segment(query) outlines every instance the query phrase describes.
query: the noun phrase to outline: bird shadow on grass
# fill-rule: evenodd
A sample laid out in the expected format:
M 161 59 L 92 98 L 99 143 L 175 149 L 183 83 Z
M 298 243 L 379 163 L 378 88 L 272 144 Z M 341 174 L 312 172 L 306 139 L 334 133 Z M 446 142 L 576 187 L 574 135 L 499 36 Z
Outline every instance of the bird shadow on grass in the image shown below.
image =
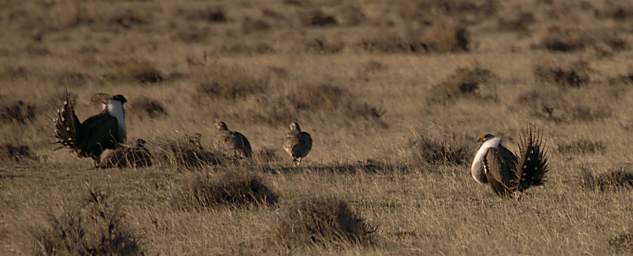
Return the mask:
M 338 173 L 343 174 L 366 173 L 391 173 L 395 172 L 406 173 L 409 171 L 409 166 L 402 164 L 396 164 L 371 160 L 364 161 L 359 161 L 355 163 L 344 163 L 322 164 L 318 164 L 302 166 L 277 166 L 271 165 L 259 167 L 265 172 L 270 172 L 276 174 L 280 174 L 303 173 L 307 172 L 322 173 Z

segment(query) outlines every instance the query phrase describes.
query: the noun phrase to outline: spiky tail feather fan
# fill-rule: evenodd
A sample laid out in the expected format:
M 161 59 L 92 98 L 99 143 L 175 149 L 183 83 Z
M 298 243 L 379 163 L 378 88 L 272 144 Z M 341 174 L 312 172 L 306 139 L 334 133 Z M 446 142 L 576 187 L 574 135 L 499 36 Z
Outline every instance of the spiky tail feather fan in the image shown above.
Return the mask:
M 516 167 L 516 175 L 519 179 L 518 186 L 518 191 L 523 191 L 533 186 L 543 185 L 545 181 L 545 177 L 548 171 L 548 164 L 546 147 L 543 141 L 542 134 L 538 131 L 536 131 L 530 126 L 521 137 L 519 145 L 518 159 Z
M 77 130 L 80 125 L 80 123 L 74 111 L 74 108 L 68 92 L 66 94 L 63 107 L 57 111 L 57 117 L 55 120 L 55 138 L 57 139 L 57 143 L 59 143 L 66 147 L 73 149 L 77 149 L 77 140 L 78 132 Z

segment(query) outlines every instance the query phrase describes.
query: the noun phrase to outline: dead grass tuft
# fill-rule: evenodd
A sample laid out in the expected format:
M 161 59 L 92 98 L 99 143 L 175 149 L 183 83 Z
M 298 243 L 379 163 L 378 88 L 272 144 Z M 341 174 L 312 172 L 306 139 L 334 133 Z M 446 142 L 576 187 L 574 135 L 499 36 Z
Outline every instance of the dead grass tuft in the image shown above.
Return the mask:
M 611 116 L 611 110 L 609 106 L 603 103 L 599 104 L 589 104 L 586 99 L 577 95 L 571 95 L 558 88 L 548 88 L 546 89 L 536 89 L 525 92 L 521 94 L 517 97 L 517 102 L 521 109 L 527 109 L 530 115 L 542 119 L 555 122 L 591 122 L 605 119 Z
M 504 31 L 527 32 L 530 26 L 536 22 L 536 20 L 533 13 L 529 12 L 519 12 L 516 16 L 510 17 L 500 17 L 497 22 L 497 25 L 500 30 Z
M 469 97 L 484 99 L 496 98 L 493 88 L 487 84 L 491 82 L 495 79 L 496 75 L 489 70 L 478 67 L 472 68 L 459 68 L 450 76 L 440 83 L 435 85 L 431 88 L 429 96 L 427 98 L 427 102 L 432 103 L 446 104 L 454 101 L 460 98 Z
M 344 49 L 345 45 L 341 42 L 337 42 L 319 38 L 315 38 L 313 39 L 306 40 L 305 45 L 305 50 L 310 53 L 329 54 L 335 54 L 340 52 Z
M 200 168 L 211 165 L 222 165 L 227 160 L 221 152 L 214 150 L 211 151 L 202 146 L 200 141 L 201 137 L 199 133 L 195 135 L 188 135 L 178 139 L 168 139 L 157 143 L 157 150 L 155 150 L 155 159 L 160 163 L 164 165 L 187 169 L 192 168 Z
M 584 169 L 582 174 L 581 181 L 581 186 L 587 189 L 597 191 L 610 191 L 624 189 L 629 189 L 633 188 L 633 172 L 625 167 L 619 167 L 602 174 L 595 175 L 589 169 Z
M 160 101 L 146 97 L 136 97 L 130 104 L 130 112 L 134 113 L 142 117 L 157 118 L 164 117 L 168 115 L 167 111 L 164 105 Z
M 112 201 L 108 195 L 100 191 L 90 190 L 88 196 L 79 203 L 72 207 L 67 209 L 59 215 L 51 215 L 47 224 L 32 231 L 35 242 L 34 255 L 142 255 L 143 251 L 138 236 L 133 233 L 124 219 L 124 215 Z
M 336 116 L 349 122 L 353 121 L 362 120 L 372 121 L 386 128 L 386 124 L 382 119 L 385 112 L 382 108 L 370 105 L 368 103 L 360 101 L 345 88 L 327 83 L 320 83 L 322 84 L 306 86 L 282 96 L 272 99 L 272 102 L 263 99 L 263 114 L 260 113 L 257 117 L 258 120 L 266 123 L 273 124 L 287 123 L 293 120 L 296 120 L 298 116 L 310 115 L 318 113 L 329 115 L 329 117 Z
M 146 149 L 142 146 L 137 144 L 133 146 L 126 146 L 120 147 L 114 150 L 108 150 L 103 153 L 101 157 L 101 160 L 98 166 L 100 168 L 141 168 L 145 167 L 152 166 L 152 154 Z
M 553 84 L 563 88 L 580 88 L 586 86 L 590 80 L 588 63 L 580 61 L 582 62 L 577 62 L 570 65 L 537 65 L 534 69 L 534 74 L 537 80 L 537 81 L 549 84 Z
M 228 21 L 226 12 L 224 8 L 219 6 L 211 6 L 203 9 L 197 9 L 194 11 L 179 10 L 179 14 L 180 13 L 185 16 L 186 19 L 194 21 L 205 21 L 211 23 L 222 23 Z
M 4 161 L 7 160 L 16 161 L 20 161 L 30 159 L 30 160 L 37 159 L 35 155 L 31 150 L 31 148 L 27 145 L 18 145 L 9 143 L 0 144 L 0 160 Z
M 622 253 L 629 254 L 633 253 L 633 233 L 630 231 L 625 233 L 619 234 L 613 238 L 609 239 L 608 243 L 612 250 L 618 253 Z
M 362 49 L 368 52 L 391 53 L 426 53 L 427 51 L 426 46 L 414 39 L 400 35 L 395 34 L 387 32 L 385 33 L 373 34 L 369 35 L 362 39 L 358 42 L 358 46 Z
M 156 68 L 153 64 L 147 61 L 132 60 L 128 60 L 120 63 L 115 63 L 114 72 L 109 74 L 104 75 L 105 78 L 114 82 L 135 82 L 143 84 L 156 84 L 162 82 L 166 79 L 162 72 Z
M 301 18 L 301 22 L 304 26 L 325 27 L 335 26 L 339 23 L 337 19 L 332 15 L 328 14 L 321 10 L 313 10 L 305 12 L 299 15 Z
M 256 76 L 241 68 L 234 66 L 221 65 L 219 64 L 213 66 L 206 75 L 205 82 L 198 85 L 197 89 L 198 95 L 210 98 L 221 98 L 230 100 L 234 100 L 245 97 L 258 94 L 264 94 L 267 90 L 269 81 L 268 77 L 262 77 Z
M 573 141 L 569 143 L 562 143 L 558 144 L 558 151 L 563 154 L 567 155 L 588 154 L 604 154 L 606 150 L 606 146 L 602 142 L 585 139 L 578 139 L 580 140 Z
M 261 32 L 266 32 L 271 30 L 272 26 L 267 22 L 263 20 L 254 18 L 246 17 L 242 20 L 241 27 L 242 25 L 242 32 L 246 34 L 250 33 Z
M 278 202 L 279 196 L 264 183 L 261 178 L 252 174 L 231 172 L 218 179 L 212 178 L 205 174 L 196 175 L 190 184 L 178 195 L 173 198 L 172 204 L 177 208 L 181 210 L 186 210 L 223 206 L 236 207 L 242 207 L 252 205 L 273 205 Z
M 265 147 L 256 152 L 255 157 L 259 162 L 268 163 L 273 162 L 277 162 L 283 159 L 280 155 L 278 150 L 274 148 L 266 147 Z
M 17 101 L 0 102 L 0 122 L 7 123 L 11 123 L 26 124 L 34 120 L 36 116 L 36 109 L 35 105 L 26 102 L 22 100 L 15 100 Z
M 474 141 L 474 139 L 466 138 L 453 135 L 440 138 L 431 138 L 422 134 L 418 134 L 410 139 L 405 148 L 409 155 L 412 162 L 415 164 L 448 165 L 461 165 L 468 164 L 468 163 L 476 143 L 468 143 L 468 141 Z
M 581 51 L 587 49 L 593 49 L 600 53 L 608 53 L 619 52 L 630 49 L 629 43 L 624 39 L 618 36 L 615 32 L 607 30 L 591 30 L 567 29 L 556 27 L 551 27 L 544 36 L 539 45 L 534 46 L 537 48 L 543 48 L 555 52 L 572 52 Z
M 320 198 L 318 199 L 311 199 L 294 202 L 285 209 L 279 218 L 280 225 L 277 231 L 279 241 L 289 247 L 300 247 L 308 245 L 345 244 L 353 244 L 368 245 L 375 242 L 375 232 L 378 227 L 368 224 L 365 220 L 352 210 L 350 206 L 343 200 L 331 198 Z
M 81 87 L 87 85 L 87 84 L 90 80 L 91 79 L 89 75 L 83 73 L 77 72 L 65 72 L 58 75 L 58 84 L 62 86 L 69 87 Z
M 469 51 L 470 47 L 469 31 L 465 27 L 449 22 L 434 22 L 422 35 L 419 41 L 427 51 L 444 53 L 453 52 L 464 52 Z
M 123 12 L 118 14 L 117 14 L 110 18 L 110 24 L 117 25 L 121 27 L 126 29 L 130 29 L 134 28 L 151 23 L 151 17 L 146 15 L 142 15 L 141 13 L 138 13 L 134 10 L 127 10 Z
M 22 80 L 29 78 L 31 72 L 25 67 L 21 66 L 5 66 L 0 74 L 0 78 L 5 79 L 7 79 L 11 81 Z

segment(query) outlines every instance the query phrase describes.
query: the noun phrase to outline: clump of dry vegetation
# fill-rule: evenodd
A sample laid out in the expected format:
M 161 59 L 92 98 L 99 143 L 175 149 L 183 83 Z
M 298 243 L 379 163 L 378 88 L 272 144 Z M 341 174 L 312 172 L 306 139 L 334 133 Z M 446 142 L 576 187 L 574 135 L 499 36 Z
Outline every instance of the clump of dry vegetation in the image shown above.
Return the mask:
M 614 86 L 629 86 L 633 85 L 633 72 L 629 72 L 626 74 L 617 76 L 609 79 L 609 85 Z
M 279 151 L 274 148 L 268 147 L 264 147 L 266 148 L 262 148 L 255 153 L 255 159 L 256 159 L 260 162 L 267 163 L 280 161 L 282 159 L 278 152 Z
M 567 143 L 562 143 L 558 144 L 558 151 L 563 154 L 569 155 L 586 154 L 602 154 L 606 151 L 606 147 L 603 142 L 584 139 L 580 139 Z
M 138 114 L 141 117 L 157 118 L 164 117 L 168 115 L 166 108 L 160 101 L 147 97 L 136 97 L 130 102 L 129 107 L 132 113 Z
M 108 150 L 103 153 L 98 167 L 103 168 L 137 168 L 148 167 L 152 165 L 152 156 L 150 152 L 144 147 L 145 141 L 141 139 L 136 139 L 136 145 L 130 146 L 123 146 L 118 148 L 114 150 Z
M 229 21 L 227 16 L 226 11 L 223 7 L 219 6 L 210 6 L 205 8 L 192 10 L 178 10 L 178 13 L 182 15 L 187 19 L 193 21 L 204 21 L 210 23 L 223 23 Z
M 633 232 L 630 231 L 625 233 L 619 234 L 613 238 L 609 239 L 608 243 L 612 250 L 617 253 L 621 253 L 628 254 L 633 253 Z
M 29 103 L 22 100 L 15 101 L 5 102 L 0 103 L 0 121 L 4 123 L 11 123 L 26 124 L 31 121 L 35 119 L 36 115 L 36 109 L 35 105 Z
M 322 10 L 309 10 L 311 11 L 304 12 L 300 15 L 301 19 L 301 23 L 305 26 L 326 27 L 339 25 L 337 20 L 334 16 L 326 13 Z
M 534 69 L 534 74 L 538 82 L 556 85 L 562 88 L 580 88 L 586 86 L 590 82 L 589 67 L 589 63 L 581 61 L 580 62 L 576 62 L 569 65 L 536 65 Z
M 494 91 L 489 83 L 490 83 L 497 77 L 489 70 L 477 66 L 473 68 L 460 68 L 439 84 L 434 85 L 431 89 L 427 98 L 427 102 L 443 104 L 451 103 L 460 98 L 469 97 L 484 99 L 496 98 Z
M 538 46 L 554 52 L 572 52 L 584 50 L 588 48 L 592 48 L 600 52 L 619 52 L 630 48 L 629 43 L 625 40 L 619 37 L 611 31 L 605 30 L 590 30 L 566 29 L 554 26 L 555 27 L 550 27 Z
M 272 103 L 267 99 L 261 99 L 264 104 L 262 107 L 263 113 L 255 117 L 260 121 L 272 124 L 288 123 L 300 116 L 311 115 L 319 113 L 337 117 L 342 117 L 350 121 L 365 120 L 372 121 L 384 127 L 387 125 L 381 119 L 385 113 L 383 109 L 379 107 L 373 106 L 365 102 L 360 101 L 345 88 L 327 83 L 322 83 L 317 85 L 306 86 L 299 90 L 296 90 L 288 94 L 272 99 Z
M 262 76 L 257 76 L 239 67 L 218 64 L 212 66 L 205 75 L 204 81 L 196 87 L 199 96 L 207 97 L 213 99 L 218 98 L 230 100 L 233 100 L 253 95 L 266 93 L 268 86 L 268 77 Z
M 581 181 L 581 185 L 585 188 L 590 190 L 603 191 L 607 191 L 623 189 L 629 189 L 633 188 L 633 172 L 626 168 L 622 167 L 619 167 L 604 173 L 596 175 L 587 169 L 584 169 L 582 174 Z
M 434 138 L 421 134 L 416 134 L 413 138 L 409 139 L 405 149 L 409 154 L 411 161 L 416 164 L 447 165 L 462 165 L 467 164 L 470 160 L 471 155 L 475 146 L 474 139 L 465 138 L 461 136 L 452 135 L 439 138 Z M 469 141 L 473 141 L 473 143 L 468 143 Z
M 209 150 L 202 146 L 200 133 L 195 135 L 189 135 L 176 139 L 167 139 L 161 142 L 157 142 L 157 148 L 155 151 L 155 159 L 161 164 L 169 166 L 173 166 L 179 168 L 200 168 L 208 166 L 222 165 L 227 159 L 222 153 L 216 150 Z
M 527 32 L 532 24 L 536 23 L 536 18 L 532 12 L 521 12 L 511 17 L 500 17 L 497 22 L 497 26 L 498 26 L 500 30 L 504 31 Z
M 538 89 L 530 90 L 520 94 L 517 98 L 517 102 L 521 109 L 527 109 L 530 115 L 542 119 L 555 122 L 591 122 L 604 119 L 611 116 L 611 110 L 608 104 L 604 103 L 596 104 L 589 104 L 586 99 L 577 95 L 566 94 L 562 89 L 552 88 L 544 89 L 540 88 Z
M 310 39 L 305 42 L 305 48 L 307 52 L 322 54 L 335 54 L 341 52 L 345 47 L 343 43 L 325 39 L 319 38 L 313 38 L 315 39 Z
M 368 52 L 391 53 L 427 53 L 427 48 L 413 36 L 410 35 L 406 36 L 401 35 L 388 31 L 384 31 L 384 33 L 380 33 L 368 35 L 358 41 L 357 46 L 361 49 Z
M 469 51 L 470 47 L 470 36 L 468 31 L 465 27 L 449 22 L 435 22 L 423 33 L 419 40 L 420 44 L 428 51 L 445 53 L 450 52 L 462 52 Z
M 177 208 L 183 210 L 196 209 L 222 206 L 237 207 L 241 207 L 253 205 L 273 205 L 277 203 L 279 199 L 278 195 L 264 183 L 260 177 L 249 173 L 242 173 L 230 172 L 217 179 L 212 178 L 205 174 L 196 175 L 190 183 L 177 195 L 173 197 L 172 204 Z
M 5 161 L 3 160 L 19 161 L 28 159 L 32 160 L 36 158 L 35 154 L 31 151 L 31 149 L 28 145 L 24 145 L 8 143 L 3 143 L 5 144 L 0 144 L 0 160 Z
M 69 87 L 81 87 L 87 85 L 91 78 L 89 75 L 79 72 L 65 72 L 63 73 L 58 75 L 58 83 L 60 86 Z
M 135 234 L 125 220 L 125 216 L 110 198 L 108 194 L 91 189 L 86 198 L 58 215 L 51 215 L 47 224 L 32 231 L 35 242 L 33 254 L 39 255 L 143 255 L 143 250 L 139 236 Z
M 147 85 L 150 84 L 157 84 L 164 81 L 166 78 L 164 74 L 159 70 L 155 66 L 155 65 L 148 61 L 131 60 L 121 61 L 122 62 L 113 63 L 114 65 L 113 72 L 104 75 L 105 78 L 113 82 L 133 82 Z
M 318 198 L 316 199 L 310 199 L 294 202 L 288 206 L 284 210 L 279 219 L 280 224 L 277 231 L 277 236 L 280 242 L 289 247 L 301 247 L 311 245 L 326 245 L 349 244 L 369 245 L 375 242 L 375 234 L 377 227 L 370 224 L 357 213 L 353 211 L 349 205 L 343 200 L 332 198 Z

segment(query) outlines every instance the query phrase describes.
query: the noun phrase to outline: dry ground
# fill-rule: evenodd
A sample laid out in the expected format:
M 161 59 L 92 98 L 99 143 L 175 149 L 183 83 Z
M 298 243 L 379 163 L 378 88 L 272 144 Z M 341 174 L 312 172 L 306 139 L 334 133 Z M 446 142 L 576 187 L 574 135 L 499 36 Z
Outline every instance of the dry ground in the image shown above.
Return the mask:
M 126 230 L 146 255 L 324 254 L 339 255 L 427 254 L 536 255 L 598 255 L 633 252 L 632 150 L 633 22 L 633 6 L 625 1 L 493 0 L 412 1 L 350 0 L 174 1 L 160 0 L 138 1 L 30 1 L 8 0 L 0 2 L 0 199 L 0 255 L 37 254 L 36 234 L 52 226 L 51 217 L 65 215 L 92 190 L 107 192 Z M 88 99 L 96 92 L 124 94 L 130 101 L 127 107 L 128 138 L 144 138 L 156 156 L 166 142 L 200 132 L 204 148 L 217 149 L 215 121 L 221 119 L 248 137 L 258 157 L 254 164 L 228 163 L 191 169 L 179 167 L 169 161 L 157 161 L 152 168 L 93 170 L 89 160 L 79 159 L 53 144 L 51 119 L 65 89 L 77 96 L 77 113 L 82 120 L 99 110 Z M 499 199 L 487 187 L 476 185 L 467 171 L 477 135 L 485 131 L 503 135 L 511 148 L 528 123 L 541 128 L 549 144 L 550 170 L 547 186 L 532 189 L 518 199 Z M 343 199 L 356 214 L 377 228 L 370 243 L 286 243 L 278 233 L 286 209 L 296 203 L 318 197 Z M 189 184 L 203 177 L 219 182 L 233 172 L 251 172 L 280 197 L 276 205 L 220 206 L 191 210 L 173 206 Z M 297 119 L 315 140 L 305 168 L 289 169 L 292 163 L 280 148 L 289 121 Z

